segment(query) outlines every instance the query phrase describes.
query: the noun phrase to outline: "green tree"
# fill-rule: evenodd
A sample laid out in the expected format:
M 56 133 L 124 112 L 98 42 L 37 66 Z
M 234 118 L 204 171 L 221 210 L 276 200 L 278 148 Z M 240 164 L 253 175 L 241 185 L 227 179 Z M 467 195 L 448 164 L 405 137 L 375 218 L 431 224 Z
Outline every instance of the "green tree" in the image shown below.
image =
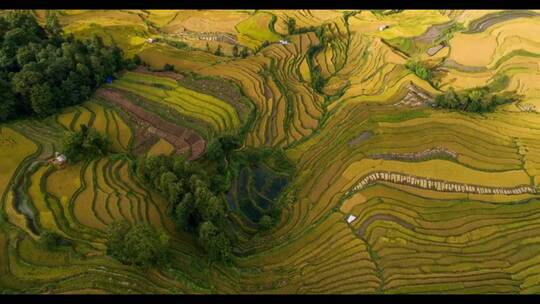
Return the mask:
M 31 87 L 29 96 L 31 103 L 32 110 L 40 117 L 44 117 L 55 112 L 56 106 L 50 87 L 47 83 L 41 83 L 43 84 L 38 84 Z
M 227 262 L 231 260 L 232 256 L 232 247 L 230 242 L 223 232 L 218 229 L 212 222 L 206 221 L 200 225 L 199 232 L 199 241 L 203 247 L 207 250 L 210 260 L 215 261 L 220 261 Z
M 205 157 L 211 160 L 216 160 L 221 159 L 224 157 L 225 153 L 223 149 L 222 145 L 219 139 L 217 138 L 213 138 L 209 143 L 207 147 L 207 152 L 205 153 Z
M 166 260 L 169 253 L 169 249 L 168 245 L 169 239 L 165 233 L 156 231 L 153 227 L 145 223 L 138 223 L 132 226 L 125 220 L 120 222 L 114 222 L 108 227 L 107 240 L 107 254 L 117 259 L 125 264 L 132 264 L 143 267 L 148 267 L 163 264 Z
M 165 171 L 167 172 L 162 173 L 160 177 L 160 182 L 159 187 L 158 189 L 162 192 L 169 194 L 169 186 L 175 183 L 178 179 L 178 178 L 174 173 L 170 171 Z
M 158 232 L 149 225 L 144 223 L 138 223 L 129 230 L 124 239 L 124 245 L 127 252 L 127 262 L 136 265 L 146 267 L 161 264 L 165 262 L 168 255 L 168 245 L 169 239 L 166 234 L 162 232 Z
M 47 231 L 43 231 L 40 236 L 40 240 L 43 245 L 49 250 L 53 250 L 64 244 L 64 241 L 62 237 L 58 234 L 54 232 Z
M 16 98 L 11 89 L 11 85 L 6 81 L 0 78 L 0 123 L 6 121 L 15 115 L 17 110 L 16 108 L 17 104 Z
M 240 53 L 240 57 L 245 58 L 247 58 L 249 54 L 248 51 L 249 50 L 245 47 L 243 47 L 242 51 Z
M 12 87 L 14 92 L 20 94 L 24 96 L 28 96 L 32 87 L 37 84 L 42 83 L 43 77 L 42 73 L 26 70 L 24 70 L 15 74 L 12 79 Z
M 286 21 L 287 30 L 289 35 L 291 35 L 295 33 L 296 31 L 296 20 L 294 18 L 290 18 L 290 16 Z
M 271 217 L 267 215 L 263 215 L 260 220 L 259 223 L 262 229 L 267 230 L 272 227 L 273 222 L 272 217 Z
M 430 69 L 419 62 L 415 61 L 408 61 L 406 64 L 406 68 L 413 72 L 414 74 L 420 78 L 429 82 L 432 83 L 432 73 Z
M 223 54 L 221 50 L 221 45 L 218 44 L 216 51 L 213 53 L 217 56 L 222 56 Z
M 68 161 L 74 163 L 85 158 L 92 158 L 102 156 L 108 152 L 110 144 L 107 138 L 101 135 L 93 128 L 89 128 L 83 124 L 80 131 L 76 132 L 67 132 L 64 136 L 62 142 L 64 153 L 68 159 Z
M 174 72 L 175 68 L 174 67 L 172 64 L 166 63 L 163 68 L 164 71 L 170 71 Z
M 52 36 L 59 40 L 59 39 L 63 33 L 63 30 L 60 24 L 56 13 L 49 12 L 46 17 L 45 28 L 46 31 Z
M 124 64 L 123 55 L 121 49 L 114 45 L 107 47 L 99 37 L 95 35 L 85 42 L 75 39 L 73 35 L 63 35 L 62 30 L 55 13 L 47 14 L 44 27 L 39 26 L 31 11 L 13 11 L 0 16 L 0 74 L 3 80 L 12 84 L 9 89 L 15 98 L 10 98 L 1 107 L 9 113 L 1 116 L 13 118 L 20 116 L 36 114 L 42 116 L 53 113 L 58 107 L 67 106 L 79 103 L 91 96 L 92 91 L 105 81 L 106 77 L 123 68 Z M 16 107 L 11 106 L 13 100 L 16 100 Z
M 125 221 L 115 221 L 108 226 L 107 235 L 106 248 L 107 246 L 107 254 L 114 257 L 119 260 L 124 261 L 128 259 L 129 252 L 127 252 L 125 245 L 125 237 L 131 228 L 129 222 Z

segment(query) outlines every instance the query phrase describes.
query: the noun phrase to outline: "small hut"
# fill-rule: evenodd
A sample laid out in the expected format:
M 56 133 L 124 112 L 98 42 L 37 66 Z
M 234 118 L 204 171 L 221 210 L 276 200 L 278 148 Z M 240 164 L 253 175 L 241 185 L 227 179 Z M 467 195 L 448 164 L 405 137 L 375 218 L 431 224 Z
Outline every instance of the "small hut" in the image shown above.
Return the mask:
M 61 167 L 65 165 L 67 161 L 67 157 L 63 154 L 58 153 L 60 152 L 55 152 L 55 157 L 49 160 L 49 164 L 50 163 L 56 166 Z

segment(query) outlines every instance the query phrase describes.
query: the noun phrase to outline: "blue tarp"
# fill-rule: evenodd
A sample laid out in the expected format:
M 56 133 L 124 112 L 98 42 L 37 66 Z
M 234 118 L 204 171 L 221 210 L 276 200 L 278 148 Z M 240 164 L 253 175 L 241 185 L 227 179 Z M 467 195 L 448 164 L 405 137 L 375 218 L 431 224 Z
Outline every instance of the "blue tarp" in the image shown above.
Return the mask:
M 108 84 L 111 84 L 113 80 L 112 76 L 108 76 L 106 80 L 107 85 Z

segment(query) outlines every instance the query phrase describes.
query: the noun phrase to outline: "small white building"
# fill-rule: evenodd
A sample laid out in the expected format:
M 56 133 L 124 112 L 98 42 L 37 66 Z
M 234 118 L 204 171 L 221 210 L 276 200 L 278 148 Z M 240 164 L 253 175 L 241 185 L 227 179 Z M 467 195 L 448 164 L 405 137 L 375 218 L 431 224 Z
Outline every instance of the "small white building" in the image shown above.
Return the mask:
M 289 42 L 286 40 L 279 40 L 279 43 L 282 45 L 288 45 Z
M 66 156 L 62 154 L 61 154 L 55 158 L 55 161 L 60 164 L 62 164 L 66 162 L 67 160 Z
M 153 43 L 154 41 L 154 39 L 152 38 L 147 38 L 146 41 L 148 43 Z
M 50 159 L 49 162 L 53 164 L 59 166 L 63 166 L 67 161 L 67 157 L 63 154 L 58 153 L 60 152 L 55 152 L 55 154 L 54 158 Z
M 351 214 L 350 214 L 347 219 L 346 218 L 347 223 L 351 224 L 356 218 L 356 216 Z
M 388 28 L 390 27 L 387 25 L 382 25 L 379 27 L 379 31 L 383 31 Z

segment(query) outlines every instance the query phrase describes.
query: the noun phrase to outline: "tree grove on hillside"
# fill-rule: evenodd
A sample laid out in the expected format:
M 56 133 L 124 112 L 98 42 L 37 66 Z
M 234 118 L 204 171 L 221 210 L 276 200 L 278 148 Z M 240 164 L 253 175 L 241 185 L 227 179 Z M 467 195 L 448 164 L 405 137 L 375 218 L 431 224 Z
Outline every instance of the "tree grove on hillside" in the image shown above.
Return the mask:
M 100 37 L 94 36 L 88 40 L 83 41 L 75 39 L 72 35 L 64 35 L 58 20 L 54 14 L 48 14 L 44 28 L 38 24 L 35 18 L 30 12 L 20 11 L 14 11 L 0 17 L 0 122 L 26 115 L 37 115 L 41 117 L 54 113 L 59 108 L 77 104 L 87 99 L 98 86 L 105 82 L 106 78 L 123 68 L 124 62 L 121 49 L 115 46 L 106 47 Z
M 139 158 L 135 165 L 135 172 L 138 178 L 157 189 L 168 201 L 168 207 L 167 212 L 179 228 L 198 235 L 200 244 L 206 249 L 211 260 L 228 262 L 232 256 L 232 250 L 231 241 L 224 231 L 225 224 L 224 219 L 225 214 L 224 203 L 211 187 L 211 183 L 205 171 L 197 167 L 196 163 L 188 162 L 183 156 L 175 156 L 171 157 L 160 155 Z
M 463 111 L 480 113 L 483 112 L 493 112 L 497 106 L 517 100 L 517 96 L 510 92 L 505 92 L 497 94 L 491 92 L 489 87 L 487 86 L 456 92 L 451 86 L 446 92 L 435 97 L 434 102 L 435 107 L 459 110 Z

